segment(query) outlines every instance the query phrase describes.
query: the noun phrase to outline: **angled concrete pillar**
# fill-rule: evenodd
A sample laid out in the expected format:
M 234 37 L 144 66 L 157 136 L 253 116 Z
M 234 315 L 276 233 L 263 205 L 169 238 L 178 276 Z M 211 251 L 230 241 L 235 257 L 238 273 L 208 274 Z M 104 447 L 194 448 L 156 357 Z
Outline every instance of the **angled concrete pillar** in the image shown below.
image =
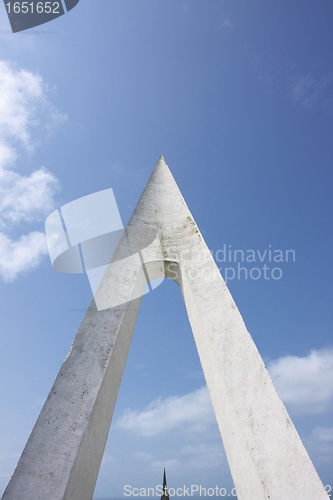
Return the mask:
M 326 492 L 275 388 L 253 341 L 174 180 L 161 156 L 135 209 L 120 243 L 78 331 L 70 351 L 64 362 L 23 452 L 13 476 L 3 496 L 3 500 L 91 500 L 141 300 L 146 281 L 158 277 L 166 277 L 177 281 L 181 289 L 239 500 L 329 500 Z M 125 252 L 131 241 L 131 253 Z

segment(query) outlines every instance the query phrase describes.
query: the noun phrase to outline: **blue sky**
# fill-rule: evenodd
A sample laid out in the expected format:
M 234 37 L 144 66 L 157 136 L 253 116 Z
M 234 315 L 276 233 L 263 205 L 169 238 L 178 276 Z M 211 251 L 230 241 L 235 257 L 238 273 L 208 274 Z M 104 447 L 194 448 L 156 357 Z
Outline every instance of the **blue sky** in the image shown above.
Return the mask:
M 333 5 L 331 1 L 221 0 L 96 0 L 92 2 L 82 0 L 71 12 L 35 30 L 12 35 L 4 7 L 0 13 L 0 232 L 1 349 L 0 354 L 0 488 L 4 489 L 92 296 L 86 275 L 59 274 L 52 269 L 43 236 L 45 218 L 56 208 L 85 195 L 112 187 L 125 225 L 128 220 L 161 152 L 164 156 L 212 253 L 224 248 L 248 250 L 295 250 L 295 261 L 271 263 L 283 273 L 281 279 L 229 279 L 228 286 L 294 422 L 325 485 L 332 483 L 333 442 L 332 237 Z M 194 485 L 232 488 L 232 483 L 179 289 L 175 283 L 166 280 L 143 300 L 95 493 L 96 497 L 122 496 L 124 485 L 152 487 L 162 480 L 163 461 L 167 466 L 169 486 Z M 219 262 L 224 277 L 226 267 L 238 267 L 236 262 Z M 263 263 L 245 263 L 249 272 Z

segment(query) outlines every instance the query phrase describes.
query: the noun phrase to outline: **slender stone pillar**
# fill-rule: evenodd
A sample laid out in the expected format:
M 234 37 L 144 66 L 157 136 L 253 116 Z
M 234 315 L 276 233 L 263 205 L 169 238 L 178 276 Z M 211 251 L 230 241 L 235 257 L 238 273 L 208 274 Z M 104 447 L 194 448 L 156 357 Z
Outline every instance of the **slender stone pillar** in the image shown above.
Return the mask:
M 3 500 L 91 500 L 95 485 L 143 291 L 147 281 L 160 276 L 176 280 L 181 289 L 239 500 L 328 500 L 328 496 L 286 410 L 275 389 L 263 362 L 235 304 L 168 168 L 161 156 L 137 205 L 111 262 L 78 331 L 71 349 L 63 364 L 29 439 L 12 478 L 3 496 Z

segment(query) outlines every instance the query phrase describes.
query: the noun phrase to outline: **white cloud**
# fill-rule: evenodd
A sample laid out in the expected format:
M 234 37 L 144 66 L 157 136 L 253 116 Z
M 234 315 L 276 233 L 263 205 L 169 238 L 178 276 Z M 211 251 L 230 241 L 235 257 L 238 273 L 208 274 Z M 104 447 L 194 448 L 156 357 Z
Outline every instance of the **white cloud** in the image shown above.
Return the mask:
M 38 266 L 43 255 L 48 254 L 46 242 L 44 233 L 35 231 L 23 236 L 17 241 L 13 241 L 4 234 L 0 232 L 0 274 L 5 281 L 9 282 L 14 280 L 18 274 L 29 270 Z
M 8 222 L 15 223 L 22 221 L 29 221 L 40 220 L 41 216 L 46 214 L 52 210 L 53 206 L 53 196 L 58 187 L 58 181 L 47 169 L 42 168 L 32 173 L 30 176 L 22 176 L 15 172 L 5 169 L 0 170 L 0 221 L 3 225 Z
M 227 462 L 221 439 L 219 435 L 207 387 L 203 387 L 186 395 L 156 399 L 143 410 L 127 409 L 114 427 L 118 435 L 120 429 L 128 432 L 127 438 L 130 443 L 131 460 L 135 460 L 135 463 L 144 463 L 144 470 L 155 471 L 163 470 L 164 461 L 167 465 L 167 470 L 172 472 L 172 486 L 186 484 L 181 481 L 190 481 L 194 470 L 200 484 L 206 487 L 217 477 L 223 478 L 223 487 L 232 483 L 228 473 Z M 270 362 L 268 368 L 279 393 L 292 414 L 317 414 L 332 409 L 333 395 L 333 349 L 312 350 L 306 357 L 286 356 Z M 322 470 L 330 466 L 333 458 L 333 427 L 318 427 L 302 438 L 314 463 L 320 465 Z
M 32 148 L 33 145 L 31 135 L 37 125 L 39 134 L 41 128 L 48 129 L 55 123 L 66 119 L 66 116 L 58 113 L 48 99 L 49 87 L 39 75 L 22 69 L 18 69 L 12 64 L 6 61 L 0 61 L 0 143 L 10 140 L 19 141 L 28 148 Z M 45 122 L 43 126 L 41 124 L 41 118 Z
M 316 414 L 323 413 L 332 407 L 333 399 L 333 349 L 324 349 L 320 350 L 314 350 L 306 357 L 289 356 L 283 357 L 271 362 L 267 367 L 279 394 L 281 398 L 288 407 L 292 413 Z
M 29 126 L 37 124 L 34 115 L 35 107 L 39 100 L 44 100 L 44 95 L 42 83 L 42 79 L 38 76 L 24 70 L 16 70 L 12 65 L 5 61 L 0 61 L 0 134 L 2 139 L 10 137 L 19 140 L 27 146 L 29 142 Z
M 123 470 L 136 471 L 131 484 L 124 475 L 123 484 L 139 485 L 144 472 L 150 479 L 150 483 L 142 484 L 145 488 L 156 485 L 155 478 L 158 482 L 165 463 L 168 475 L 168 486 L 174 488 L 193 484 L 193 480 L 204 488 L 208 488 L 217 484 L 221 487 L 231 490 L 233 486 L 221 438 L 218 431 L 207 387 L 203 387 L 186 395 L 157 399 L 145 408 L 139 410 L 128 409 L 111 429 L 113 444 L 116 436 L 121 444 L 116 457 L 120 464 L 124 464 Z M 288 356 L 272 361 L 268 367 L 280 394 L 290 410 L 295 413 L 311 414 L 330 409 L 333 398 L 333 349 L 314 350 L 306 357 Z M 319 473 L 330 478 L 333 456 L 333 427 L 316 427 L 311 433 L 311 429 L 324 417 L 316 415 L 305 419 L 306 426 L 302 425 L 302 439 Z M 119 474 L 120 465 L 113 477 Z
M 307 357 L 288 356 L 280 358 L 269 363 L 268 368 L 280 396 L 292 414 L 317 414 L 324 413 L 332 407 L 333 399 L 333 349 L 313 350 Z M 200 432 L 204 431 L 215 422 L 215 418 L 207 387 L 203 387 L 193 392 L 182 396 L 174 396 L 163 399 L 159 398 L 153 401 L 142 411 L 127 409 L 117 423 L 118 428 L 130 431 L 137 435 L 146 437 L 161 434 L 166 430 L 184 428 L 189 432 Z
M 193 392 L 182 396 L 172 396 L 163 400 L 160 398 L 149 404 L 143 411 L 139 412 L 131 409 L 127 409 L 116 425 L 120 428 L 130 431 L 140 436 L 154 436 L 168 430 L 178 428 L 185 425 L 189 426 L 192 431 L 201 431 L 208 425 L 214 422 L 215 418 L 212 407 L 207 387 L 203 387 Z
M 268 368 L 280 396 L 289 409 L 295 414 L 315 414 L 324 413 L 332 407 L 333 399 L 333 349 L 323 349 L 321 350 L 314 350 L 306 357 L 288 356 L 280 358 L 269 363 Z M 203 387 L 184 396 L 172 396 L 165 399 L 160 398 L 153 401 L 142 411 L 127 409 L 117 423 L 117 427 L 131 432 L 139 436 L 147 437 L 162 434 L 167 430 L 181 428 L 191 432 L 200 432 L 206 430 L 215 422 L 215 418 L 207 387 Z
M 33 132 L 37 129 L 39 136 L 42 129 L 48 130 L 66 117 L 59 114 L 48 99 L 49 88 L 40 76 L 31 72 L 18 68 L 6 61 L 0 61 L 0 226 L 2 230 L 0 234 L 0 276 L 6 281 L 11 281 L 21 273 L 37 266 L 43 255 L 47 253 L 44 234 L 36 231 L 32 232 L 13 242 L 8 232 L 14 224 L 41 221 L 54 207 L 53 197 L 60 187 L 56 177 L 44 168 L 40 168 L 29 175 L 22 175 L 14 170 L 19 148 L 31 153 L 36 142 Z

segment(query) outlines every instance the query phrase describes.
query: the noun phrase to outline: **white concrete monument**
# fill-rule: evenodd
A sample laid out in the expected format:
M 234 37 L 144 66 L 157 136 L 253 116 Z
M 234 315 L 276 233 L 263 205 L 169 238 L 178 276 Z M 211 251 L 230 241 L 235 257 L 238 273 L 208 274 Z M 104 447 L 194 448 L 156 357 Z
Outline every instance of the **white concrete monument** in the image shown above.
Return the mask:
M 328 496 L 289 416 L 273 385 L 272 381 L 231 295 L 177 186 L 164 160 L 160 157 L 128 224 L 94 297 L 79 328 L 70 351 L 63 364 L 3 496 L 3 500 L 92 500 L 93 493 L 143 292 L 148 281 L 160 277 L 172 278 L 179 284 L 185 304 L 239 500 L 328 500 Z

